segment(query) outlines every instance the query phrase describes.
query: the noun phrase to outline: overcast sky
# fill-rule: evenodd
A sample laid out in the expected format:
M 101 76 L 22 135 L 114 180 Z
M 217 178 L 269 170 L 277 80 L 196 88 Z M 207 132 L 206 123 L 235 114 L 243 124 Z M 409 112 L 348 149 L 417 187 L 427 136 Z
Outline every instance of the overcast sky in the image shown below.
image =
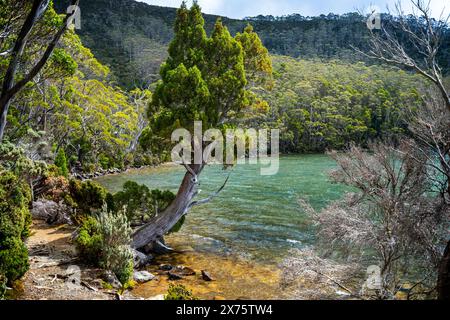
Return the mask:
M 360 11 L 364 12 L 370 5 L 374 5 L 379 8 L 382 12 L 386 12 L 387 6 L 393 10 L 396 0 L 300 0 L 198 0 L 204 12 L 234 18 L 243 18 L 249 16 L 256 16 L 260 14 L 278 16 L 296 13 L 306 16 L 316 16 L 322 14 L 335 13 L 340 14 L 348 12 Z M 433 12 L 433 16 L 438 17 L 444 8 L 447 15 L 450 11 L 450 0 L 431 0 L 431 7 Z M 139 0 L 149 4 L 172 7 L 177 7 L 181 4 L 182 0 Z M 411 6 L 410 0 L 401 0 L 403 4 L 403 8 L 405 12 L 411 12 Z M 192 0 L 188 1 L 189 5 Z

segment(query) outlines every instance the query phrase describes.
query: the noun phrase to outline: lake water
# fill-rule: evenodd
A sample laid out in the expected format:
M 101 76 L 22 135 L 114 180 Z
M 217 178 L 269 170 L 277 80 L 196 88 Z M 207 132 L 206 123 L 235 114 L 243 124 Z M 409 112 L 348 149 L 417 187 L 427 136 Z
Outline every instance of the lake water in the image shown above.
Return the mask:
M 222 193 L 210 203 L 193 209 L 187 217 L 186 222 L 177 237 L 183 239 L 183 243 L 197 252 L 212 253 L 224 256 L 235 256 L 251 261 L 275 265 L 283 259 L 291 248 L 300 248 L 314 243 L 314 235 L 307 217 L 298 204 L 298 199 L 303 198 L 309 201 L 314 208 L 318 209 L 322 208 L 332 201 L 341 198 L 345 190 L 343 186 L 331 183 L 328 178 L 328 172 L 336 167 L 335 161 L 324 155 L 304 155 L 300 156 L 285 156 L 280 159 L 280 169 L 278 174 L 273 176 L 260 176 L 260 165 L 240 165 L 232 169 L 229 181 Z M 180 166 L 163 166 L 158 168 L 134 170 L 122 174 L 102 177 L 97 180 L 112 192 L 118 192 L 127 180 L 135 181 L 152 189 L 165 189 L 176 192 L 184 174 L 184 168 Z M 200 186 L 201 192 L 198 198 L 205 198 L 221 186 L 229 173 L 218 166 L 210 166 L 200 175 Z

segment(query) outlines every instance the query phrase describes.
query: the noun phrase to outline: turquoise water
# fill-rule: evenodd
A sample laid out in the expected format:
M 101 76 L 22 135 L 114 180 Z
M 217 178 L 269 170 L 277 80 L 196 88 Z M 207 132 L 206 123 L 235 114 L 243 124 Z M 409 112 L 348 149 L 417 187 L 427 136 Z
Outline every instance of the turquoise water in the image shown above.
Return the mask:
M 278 262 L 288 254 L 289 249 L 314 244 L 314 234 L 308 218 L 298 204 L 298 199 L 303 198 L 309 201 L 314 208 L 318 209 L 322 208 L 332 201 L 341 198 L 346 190 L 343 186 L 331 183 L 328 178 L 328 172 L 336 167 L 335 161 L 324 155 L 283 156 L 280 161 L 280 169 L 278 174 L 273 176 L 260 176 L 260 165 L 240 165 L 232 169 L 229 181 L 222 193 L 210 203 L 203 206 L 195 207 L 189 214 L 180 234 L 187 246 L 199 251 L 213 252 L 225 255 L 237 255 L 250 260 L 265 262 Z M 165 166 L 154 169 L 133 170 L 119 175 L 101 177 L 97 180 L 112 192 L 118 192 L 125 181 L 130 180 L 146 185 L 151 188 L 166 189 L 176 192 L 185 170 L 180 166 Z M 230 171 L 225 171 L 219 166 L 210 166 L 200 175 L 200 186 L 201 192 L 198 198 L 204 198 L 216 190 L 222 185 Z

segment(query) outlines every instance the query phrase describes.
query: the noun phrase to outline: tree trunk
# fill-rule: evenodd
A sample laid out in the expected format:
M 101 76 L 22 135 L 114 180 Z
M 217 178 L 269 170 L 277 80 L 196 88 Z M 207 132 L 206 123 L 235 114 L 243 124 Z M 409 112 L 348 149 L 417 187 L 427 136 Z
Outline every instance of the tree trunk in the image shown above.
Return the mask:
M 439 269 L 438 284 L 438 299 L 440 300 L 444 300 L 449 301 L 450 299 L 450 245 L 450 241 L 449 241 L 446 248 L 442 259 L 440 265 Z
M 138 249 L 142 248 L 145 246 L 160 239 L 172 229 L 175 225 L 190 209 L 193 198 L 196 196 L 198 183 L 197 177 L 202 171 L 205 165 L 189 165 L 193 173 L 189 172 L 186 172 L 176 197 L 166 210 L 155 217 L 149 222 L 134 233 L 131 248 Z
M 10 100 L 4 102 L 3 99 L 0 102 L 0 144 L 3 140 L 4 134 L 6 126 L 7 120 L 7 116 L 10 104 Z

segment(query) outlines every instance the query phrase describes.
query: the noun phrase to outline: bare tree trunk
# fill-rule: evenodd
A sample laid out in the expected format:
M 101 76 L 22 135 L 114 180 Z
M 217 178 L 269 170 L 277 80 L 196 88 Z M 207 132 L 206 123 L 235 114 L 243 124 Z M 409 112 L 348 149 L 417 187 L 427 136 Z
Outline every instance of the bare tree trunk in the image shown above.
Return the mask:
M 446 301 L 450 300 L 450 241 L 449 241 L 446 248 L 442 259 L 440 264 L 438 282 L 438 296 L 439 300 L 446 300 Z
M 157 242 L 174 227 L 177 222 L 186 214 L 192 206 L 193 199 L 197 194 L 197 190 L 198 182 L 197 177 L 202 171 L 205 165 L 190 165 L 191 172 L 186 172 L 176 197 L 169 207 L 135 232 L 133 236 L 132 248 L 139 249 L 153 242 Z

